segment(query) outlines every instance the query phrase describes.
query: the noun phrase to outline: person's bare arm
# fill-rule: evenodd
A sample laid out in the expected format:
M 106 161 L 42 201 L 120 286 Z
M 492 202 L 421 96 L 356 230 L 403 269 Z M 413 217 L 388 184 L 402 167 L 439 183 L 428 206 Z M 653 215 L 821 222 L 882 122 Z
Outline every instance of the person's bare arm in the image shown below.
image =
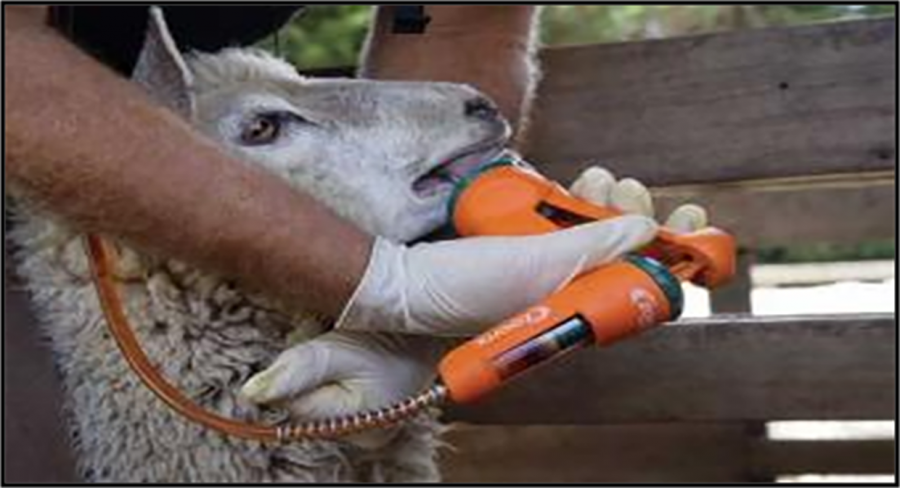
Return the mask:
M 362 276 L 371 247 L 371 238 L 310 198 L 297 192 L 275 177 L 226 156 L 170 112 L 153 104 L 138 88 L 90 58 L 44 24 L 45 8 L 4 6 L 4 162 L 9 180 L 5 182 L 86 230 L 117 236 L 140 248 L 181 259 L 242 282 L 291 303 L 302 303 L 305 308 L 333 317 L 339 313 Z
M 391 32 L 393 16 L 392 7 L 379 7 L 374 25 L 366 46 L 361 75 L 371 78 L 462 82 L 474 85 L 496 101 L 504 115 L 510 120 L 521 124 L 529 109 L 531 94 L 538 75 L 532 55 L 535 47 L 537 7 L 529 5 L 426 5 L 426 13 L 432 18 L 424 34 L 396 34 Z

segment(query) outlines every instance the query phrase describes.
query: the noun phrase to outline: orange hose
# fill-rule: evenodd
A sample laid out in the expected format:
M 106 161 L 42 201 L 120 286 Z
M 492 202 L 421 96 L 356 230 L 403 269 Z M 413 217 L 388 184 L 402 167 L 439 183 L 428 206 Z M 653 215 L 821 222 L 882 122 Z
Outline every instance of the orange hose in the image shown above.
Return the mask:
M 130 327 L 112 277 L 112 268 L 111 251 L 99 236 L 88 234 L 87 245 L 95 283 L 102 308 L 112 334 L 129 365 L 146 385 L 162 400 L 170 407 L 191 420 L 230 435 L 253 440 L 270 441 L 279 440 L 278 427 L 256 425 L 230 419 L 205 410 L 189 399 L 161 376 L 151 363 L 139 344 Z

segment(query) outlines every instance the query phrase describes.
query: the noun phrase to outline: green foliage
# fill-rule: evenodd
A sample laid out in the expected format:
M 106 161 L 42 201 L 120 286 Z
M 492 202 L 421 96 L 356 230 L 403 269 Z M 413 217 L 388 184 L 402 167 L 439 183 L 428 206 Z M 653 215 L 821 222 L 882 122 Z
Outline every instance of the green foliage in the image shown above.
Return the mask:
M 610 42 L 668 37 L 714 31 L 798 24 L 884 15 L 895 15 L 895 6 L 888 4 L 870 5 L 761 4 L 757 5 L 556 5 L 545 8 L 542 20 L 542 39 L 545 45 L 560 45 Z
M 264 40 L 259 47 L 275 52 L 277 51 L 300 69 L 314 69 L 318 68 L 355 65 L 367 33 L 373 7 L 366 5 L 317 5 L 308 7 L 303 16 L 298 16 L 276 34 Z

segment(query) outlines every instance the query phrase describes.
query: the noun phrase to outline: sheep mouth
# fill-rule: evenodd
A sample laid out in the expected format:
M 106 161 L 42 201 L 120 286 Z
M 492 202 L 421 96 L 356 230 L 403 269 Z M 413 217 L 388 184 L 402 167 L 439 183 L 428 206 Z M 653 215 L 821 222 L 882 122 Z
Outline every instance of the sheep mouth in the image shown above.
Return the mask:
M 428 198 L 448 192 L 467 175 L 493 160 L 504 151 L 504 141 L 493 140 L 488 143 L 481 144 L 462 150 L 447 158 L 414 181 L 412 187 L 413 191 L 417 197 Z

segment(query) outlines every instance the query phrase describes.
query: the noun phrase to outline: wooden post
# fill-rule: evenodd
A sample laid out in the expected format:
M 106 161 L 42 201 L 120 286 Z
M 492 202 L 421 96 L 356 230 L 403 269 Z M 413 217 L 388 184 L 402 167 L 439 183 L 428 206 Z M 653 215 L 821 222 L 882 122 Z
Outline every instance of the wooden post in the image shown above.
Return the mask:
M 737 313 L 748 313 L 752 312 L 751 303 L 752 280 L 750 274 L 750 269 L 755 259 L 753 252 L 743 248 L 739 250 L 737 262 L 737 273 L 730 283 L 710 293 L 710 306 L 713 314 Z
M 15 279 L 4 265 L 3 329 L 3 451 L 3 483 L 70 483 L 79 481 L 75 474 L 75 466 L 61 409 L 61 390 L 48 349 L 41 341 L 38 327 L 29 307 L 27 296 L 17 288 Z

